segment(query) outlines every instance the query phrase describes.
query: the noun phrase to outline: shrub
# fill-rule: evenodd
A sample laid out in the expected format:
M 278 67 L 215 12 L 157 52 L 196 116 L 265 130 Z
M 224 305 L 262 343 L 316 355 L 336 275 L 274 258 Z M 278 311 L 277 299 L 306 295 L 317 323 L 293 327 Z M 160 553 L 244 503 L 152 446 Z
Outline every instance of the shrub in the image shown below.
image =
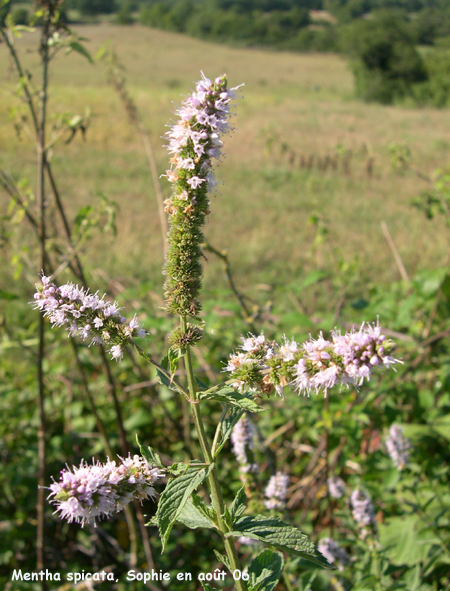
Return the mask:
M 27 9 L 22 7 L 17 7 L 12 11 L 11 16 L 14 24 L 19 25 L 28 25 L 29 23 L 29 13 Z
M 353 59 L 353 67 L 357 95 L 367 101 L 381 102 L 386 104 L 391 103 L 396 99 L 413 94 L 411 85 L 427 80 L 428 76 L 424 63 L 414 46 L 405 26 L 395 13 L 389 12 L 380 12 L 372 20 L 355 22 L 344 28 L 341 38 L 342 47 Z

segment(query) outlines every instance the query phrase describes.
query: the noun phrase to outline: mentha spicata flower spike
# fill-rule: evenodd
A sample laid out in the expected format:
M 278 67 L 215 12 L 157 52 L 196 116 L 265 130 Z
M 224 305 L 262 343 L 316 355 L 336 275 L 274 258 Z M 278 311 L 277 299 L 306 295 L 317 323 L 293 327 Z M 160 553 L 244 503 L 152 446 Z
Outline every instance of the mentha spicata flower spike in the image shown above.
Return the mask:
M 202 278 L 201 247 L 204 237 L 201 229 L 209 212 L 209 200 L 208 193 L 216 184 L 213 173 L 213 160 L 221 160 L 223 144 L 221 136 L 232 129 L 229 123 L 230 113 L 230 102 L 235 96 L 234 89 L 227 89 L 227 77 L 223 75 L 212 81 L 204 76 L 197 84 L 194 92 L 184 100 L 180 109 L 176 112 L 179 118 L 166 136 L 169 141 L 168 149 L 171 154 L 171 169 L 167 171 L 166 177 L 173 186 L 172 195 L 166 202 L 166 211 L 169 215 L 170 227 L 168 238 L 169 245 L 164 268 L 166 279 L 164 286 L 167 311 L 185 316 L 197 317 L 201 308 L 198 298 Z
M 272 475 L 265 490 L 265 495 L 267 499 L 263 502 L 267 509 L 280 509 L 284 508 L 286 501 L 287 491 L 289 483 L 289 477 L 286 473 L 278 472 L 274 475 Z
M 334 476 L 330 478 L 327 481 L 329 493 L 331 497 L 337 499 L 342 498 L 345 494 L 345 483 L 339 476 Z
M 350 498 L 350 506 L 353 518 L 361 530 L 361 536 L 364 540 L 369 534 L 376 532 L 375 510 L 370 497 L 368 493 L 359 488 L 353 491 Z
M 337 542 L 329 538 L 322 538 L 318 544 L 318 549 L 321 553 L 328 561 L 332 565 L 336 564 L 339 570 L 343 570 L 345 565 L 350 561 L 350 559 L 346 551 L 339 546 Z
M 387 436 L 385 441 L 387 450 L 396 468 L 400 471 L 409 464 L 409 451 L 412 447 L 410 442 L 403 434 L 402 428 L 398 425 L 392 424 L 389 430 L 389 436 Z
M 83 461 L 78 468 L 62 470 L 60 480 L 50 485 L 50 492 L 51 503 L 57 506 L 55 513 L 59 512 L 61 517 L 70 523 L 95 524 L 96 520 L 103 518 L 120 511 L 133 500 L 141 501 L 149 498 L 156 499 L 157 493 L 152 486 L 159 477 L 163 476 L 162 471 L 149 465 L 145 459 L 137 455 L 124 459 L 120 458 L 120 464 L 109 460 L 104 464 L 97 462 L 90 465 Z
M 50 277 L 42 275 L 40 284 L 36 284 L 37 291 L 34 296 L 34 307 L 48 317 L 53 326 L 66 326 L 70 336 L 80 336 L 83 340 L 90 339 L 92 344 L 99 344 L 105 346 L 114 360 L 121 361 L 126 344 L 134 337 L 145 337 L 146 333 L 140 326 L 135 315 L 129 323 L 120 313 L 120 309 L 117 303 L 105 300 L 105 296 L 99 297 L 98 293 L 92 294 L 87 290 L 71 283 L 58 287 L 52 282 Z
M 242 478 L 245 474 L 258 471 L 258 465 L 250 459 L 249 462 L 249 455 L 252 456 L 252 452 L 254 448 L 255 428 L 253 424 L 247 415 L 244 415 L 234 427 L 231 433 L 231 441 L 233 451 L 239 464 L 239 468 Z
M 302 344 L 285 338 L 281 346 L 273 342 L 267 343 L 263 335 L 256 337 L 243 338 L 244 344 L 241 348 L 244 352 L 231 355 L 226 370 L 230 372 L 236 385 L 242 390 L 258 391 L 269 395 L 273 392 L 283 396 L 283 390 L 288 385 L 299 394 L 306 394 L 323 392 L 327 395 L 328 390 L 336 386 L 346 386 L 353 385 L 358 388 L 363 384 L 364 380 L 369 380 L 373 372 L 381 368 L 388 369 L 401 361 L 390 356 L 396 344 L 382 335 L 379 325 L 363 324 L 359 331 L 352 331 L 343 335 L 333 330 L 330 340 L 325 339 L 321 332 L 317 339 L 310 338 Z

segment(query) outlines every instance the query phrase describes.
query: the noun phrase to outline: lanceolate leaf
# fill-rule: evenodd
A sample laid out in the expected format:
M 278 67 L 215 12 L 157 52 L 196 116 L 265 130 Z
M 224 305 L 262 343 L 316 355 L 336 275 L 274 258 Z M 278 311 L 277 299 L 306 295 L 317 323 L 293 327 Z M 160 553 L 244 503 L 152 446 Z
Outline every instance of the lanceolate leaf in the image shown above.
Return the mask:
M 228 384 L 221 384 L 199 394 L 199 400 L 211 400 L 219 402 L 225 405 L 227 405 L 240 408 L 249 412 L 261 412 L 266 409 L 256 403 L 251 395 L 245 395 L 241 394 Z
M 325 568 L 333 568 L 316 548 L 306 535 L 296 528 L 277 519 L 270 519 L 260 515 L 243 517 L 234 525 L 234 530 L 225 535 L 238 537 L 243 536 L 263 542 L 280 550 L 296 555 Z
M 230 508 L 229 513 L 234 527 L 235 523 L 245 510 L 246 506 L 247 497 L 245 493 L 244 486 L 238 492 Z
M 156 515 L 162 544 L 162 552 L 164 551 L 166 543 L 173 525 L 177 520 L 182 512 L 185 505 L 193 491 L 199 486 L 208 475 L 214 464 L 207 467 L 199 467 L 192 465 L 187 469 L 185 473 L 169 481 L 160 498 Z
M 139 442 L 137 435 L 136 436 L 136 441 L 139 446 L 141 455 L 146 459 L 148 463 L 152 465 L 160 468 L 164 468 L 159 455 L 149 446 L 147 447 L 142 446 Z
M 181 512 L 177 517 L 177 521 L 182 523 L 191 529 L 203 528 L 212 529 L 216 527 L 213 521 L 205 514 L 206 512 L 198 501 L 199 497 L 194 500 L 191 496 L 185 504 Z
M 70 53 L 71 51 L 75 51 L 86 58 L 90 63 L 93 63 L 92 57 L 88 51 L 82 44 L 77 41 L 71 41 L 68 46 L 66 53 Z
M 230 572 L 232 571 L 230 563 L 228 557 L 224 555 L 217 551 L 218 550 L 213 549 L 213 550 L 218 561 L 228 568 L 228 569 Z
M 282 572 L 284 564 L 283 554 L 266 549 L 254 557 L 248 569 L 248 573 L 250 577 L 248 585 L 249 591 L 273 591 L 278 582 Z
M 225 411 L 222 416 L 220 423 L 221 435 L 220 441 L 214 450 L 214 454 L 217 455 L 221 450 L 225 444 L 231 434 L 233 428 L 245 412 L 242 409 L 234 407 L 236 408 L 231 408 L 229 414 Z

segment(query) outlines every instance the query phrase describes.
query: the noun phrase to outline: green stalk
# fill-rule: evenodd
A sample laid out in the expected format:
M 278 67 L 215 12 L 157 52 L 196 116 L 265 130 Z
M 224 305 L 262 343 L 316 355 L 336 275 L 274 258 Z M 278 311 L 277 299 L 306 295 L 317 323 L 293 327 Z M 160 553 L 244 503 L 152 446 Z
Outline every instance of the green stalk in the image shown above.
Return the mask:
M 242 570 L 239 560 L 233 541 L 229 538 L 225 538 L 224 536 L 229 530 L 223 518 L 225 507 L 222 495 L 216 467 L 205 430 L 199 403 L 193 369 L 190 347 L 187 345 L 184 359 L 185 363 L 191 407 L 196 428 L 205 463 L 213 466 L 208 478 L 210 487 L 213 506 L 216 513 L 219 532 L 224 538 L 225 549 L 229 560 L 232 572 L 239 570 L 242 574 Z M 235 581 L 238 591 L 246 591 L 245 581 L 240 580 Z M 182 331 L 186 332 L 186 317 L 180 316 Z

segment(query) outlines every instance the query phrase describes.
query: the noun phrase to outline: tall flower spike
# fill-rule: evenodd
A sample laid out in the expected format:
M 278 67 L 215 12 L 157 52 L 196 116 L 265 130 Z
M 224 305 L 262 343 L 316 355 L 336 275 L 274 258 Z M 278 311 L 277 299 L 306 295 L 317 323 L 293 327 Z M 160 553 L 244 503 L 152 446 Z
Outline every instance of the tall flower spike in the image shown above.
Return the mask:
M 337 542 L 332 539 L 328 538 L 322 538 L 318 544 L 318 549 L 328 561 L 332 565 L 336 564 L 339 570 L 343 570 L 345 565 L 350 561 L 350 559 L 346 551 L 339 546 Z
M 398 425 L 392 424 L 389 430 L 390 435 L 386 437 L 385 441 L 387 450 L 396 468 L 400 471 L 409 464 L 409 451 L 411 448 L 411 443 L 403 434 L 402 428 Z
M 41 284 L 36 284 L 37 291 L 34 296 L 34 307 L 48 317 L 53 326 L 66 326 L 70 336 L 80 336 L 83 340 L 90 339 L 90 344 L 99 344 L 105 346 L 115 361 L 121 361 L 126 344 L 134 337 L 145 337 L 146 331 L 141 328 L 135 316 L 129 322 L 119 313 L 120 309 L 117 303 L 105 300 L 105 296 L 99 297 L 97 293 L 93 294 L 87 290 L 71 283 L 58 287 L 51 282 L 51 278 L 41 275 Z
M 59 481 L 50 485 L 50 492 L 51 502 L 57 507 L 55 512 L 59 512 L 61 517 L 70 523 L 95 524 L 96 520 L 109 516 L 113 513 L 121 511 L 127 504 L 134 500 L 142 501 L 149 498 L 156 499 L 157 493 L 152 486 L 156 480 L 163 475 L 160 470 L 149 465 L 145 459 L 137 455 L 132 458 L 120 459 L 120 464 L 109 460 L 104 465 L 99 462 L 89 465 L 82 460 L 79 468 L 73 466 L 73 472 L 69 469 L 61 471 L 61 477 Z
M 242 390 L 258 391 L 269 395 L 273 392 L 283 396 L 285 387 L 289 386 L 300 394 L 309 395 L 312 390 L 317 394 L 322 391 L 326 396 L 328 390 L 337 385 L 342 386 L 353 385 L 358 388 L 379 368 L 388 369 L 401 361 L 389 355 L 395 348 L 395 343 L 382 335 L 378 324 L 373 325 L 364 323 L 358 331 L 352 331 L 342 335 L 336 331 L 332 331 L 332 340 L 326 340 L 321 333 L 318 339 L 311 338 L 300 345 L 293 340 L 284 339 L 284 343 L 280 346 L 273 342 L 267 343 L 264 336 L 243 338 L 243 352 L 231 355 L 225 370 L 230 372 L 235 385 Z
M 255 462 L 249 461 L 249 454 L 251 457 L 254 447 L 255 429 L 253 424 L 246 414 L 244 415 L 233 428 L 231 435 L 231 440 L 233 451 L 239 464 L 239 469 L 241 476 L 241 480 L 245 483 L 247 474 L 253 472 L 253 473 L 258 471 L 258 466 Z
M 166 277 L 164 286 L 166 307 L 168 311 L 185 316 L 197 317 L 201 308 L 198 298 L 202 278 L 201 247 L 204 237 L 201 229 L 209 212 L 209 201 L 208 192 L 212 190 L 216 184 L 213 173 L 213 159 L 220 160 L 222 153 L 222 144 L 221 135 L 232 129 L 228 122 L 230 115 L 230 101 L 235 95 L 233 89 L 227 90 L 227 76 L 223 75 L 212 81 L 205 77 L 197 83 L 195 92 L 183 101 L 181 108 L 177 112 L 179 119 L 167 134 L 169 142 L 168 149 L 173 156 L 171 160 L 171 169 L 167 171 L 166 176 L 173 186 L 172 195 L 166 202 L 166 211 L 169 215 L 170 227 L 168 235 L 169 246 L 163 271 Z
M 345 493 L 345 483 L 341 478 L 337 476 L 332 476 L 334 477 L 329 478 L 327 482 L 330 495 L 332 498 L 339 499 L 343 497 Z
M 265 495 L 267 499 L 263 502 L 267 509 L 280 509 L 284 508 L 286 501 L 287 491 L 289 483 L 289 476 L 281 472 L 278 472 L 274 475 L 272 475 L 265 490 Z
M 375 509 L 368 493 L 363 490 L 358 488 L 353 491 L 350 498 L 350 506 L 353 518 L 362 532 L 360 534 L 362 539 L 366 539 L 371 534 L 376 533 Z

